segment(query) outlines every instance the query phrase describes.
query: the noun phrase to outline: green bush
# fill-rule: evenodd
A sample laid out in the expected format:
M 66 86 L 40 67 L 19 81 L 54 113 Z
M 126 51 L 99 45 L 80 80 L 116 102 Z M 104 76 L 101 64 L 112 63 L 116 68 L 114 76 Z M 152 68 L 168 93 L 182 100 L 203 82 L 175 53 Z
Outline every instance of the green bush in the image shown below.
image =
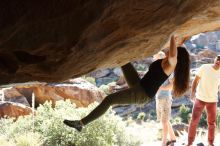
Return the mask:
M 190 120 L 190 116 L 191 112 L 192 112 L 190 108 L 185 106 L 186 105 L 183 105 L 181 106 L 179 112 L 180 110 L 180 115 L 179 115 L 182 120 L 182 122 L 188 124 L 189 120 Z
M 12 140 L 8 139 L 7 138 L 6 136 L 2 135 L 0 137 L 0 144 L 3 146 L 15 146 L 14 142 Z
M 146 116 L 147 115 L 143 112 L 140 112 L 137 117 L 137 120 L 141 120 L 144 121 L 144 120 Z
M 20 135 L 20 134 L 16 136 L 15 140 L 16 142 L 16 146 L 40 146 L 42 144 L 42 140 L 41 142 L 40 137 L 37 133 L 29 132 L 30 133 L 26 133 L 22 135 Z
M 176 118 L 171 118 L 171 123 L 176 124 L 181 124 L 182 120 L 180 117 L 174 117 Z
M 140 140 L 136 139 L 132 139 L 133 136 L 127 134 L 125 125 L 127 124 L 122 121 L 120 117 L 116 116 L 111 109 L 107 111 L 105 115 L 100 118 L 89 124 L 79 133 L 74 129 L 64 125 L 63 123 L 63 119 L 79 119 L 83 117 L 93 109 L 98 104 L 92 104 L 87 108 L 77 108 L 69 101 L 60 101 L 55 104 L 57 105 L 53 109 L 51 103 L 47 102 L 39 107 L 36 111 L 35 116 L 30 115 L 23 117 L 19 117 L 16 122 L 13 122 L 13 119 L 0 119 L 0 142 L 5 144 L 5 146 L 9 145 L 12 146 L 14 145 L 19 146 L 39 145 L 50 146 L 87 146 L 85 145 L 94 146 L 127 146 L 140 145 Z

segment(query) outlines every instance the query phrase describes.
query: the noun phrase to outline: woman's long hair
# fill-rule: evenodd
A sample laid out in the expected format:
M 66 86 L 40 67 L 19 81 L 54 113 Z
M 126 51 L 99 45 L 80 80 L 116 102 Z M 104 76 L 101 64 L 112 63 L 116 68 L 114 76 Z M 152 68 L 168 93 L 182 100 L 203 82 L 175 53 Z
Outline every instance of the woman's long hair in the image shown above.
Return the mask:
M 182 95 L 186 92 L 189 87 L 190 73 L 190 57 L 189 53 L 185 47 L 178 47 L 177 50 L 178 51 L 177 58 L 177 64 L 174 71 L 174 77 L 173 94 L 174 96 L 178 97 Z

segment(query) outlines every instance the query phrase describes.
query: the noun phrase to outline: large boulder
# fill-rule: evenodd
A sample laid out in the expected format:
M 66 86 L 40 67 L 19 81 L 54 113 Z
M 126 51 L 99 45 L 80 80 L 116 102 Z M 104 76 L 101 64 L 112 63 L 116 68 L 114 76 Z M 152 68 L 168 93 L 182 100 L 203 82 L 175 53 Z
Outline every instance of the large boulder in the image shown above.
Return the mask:
M 66 83 L 54 85 L 48 85 L 50 84 L 44 85 L 40 85 L 33 87 L 29 87 L 32 88 L 36 97 L 36 100 L 37 104 L 42 104 L 46 101 L 52 101 L 53 105 L 54 105 L 56 101 L 70 99 L 72 103 L 75 103 L 77 107 L 86 107 L 91 103 L 95 102 L 95 101 L 99 102 L 102 101 L 105 96 L 105 93 L 92 84 L 82 79 L 78 78 L 74 80 L 73 80 L 71 84 Z
M 31 113 L 32 112 L 31 108 L 28 107 L 24 105 L 19 103 L 9 102 L 0 102 L 0 118 L 7 117 L 13 117 L 17 118 L 22 115 L 27 115 Z
M 32 93 L 34 93 L 35 97 L 35 104 L 36 108 L 39 104 L 42 104 L 47 101 L 52 101 L 52 104 L 55 105 L 55 102 L 59 100 L 64 100 L 68 99 L 73 103 L 75 103 L 77 107 L 86 107 L 91 103 L 92 103 L 96 101 L 98 102 L 102 101 L 105 96 L 106 96 L 105 93 L 92 84 L 80 78 L 75 78 L 77 79 L 67 81 L 63 83 L 50 84 L 46 84 L 42 83 L 43 84 L 38 84 L 18 86 L 12 88 L 4 89 L 5 100 L 6 99 L 10 101 L 19 102 L 17 101 L 12 99 L 20 97 L 26 97 L 26 98 L 30 105 L 32 105 Z
M 206 49 L 198 53 L 198 59 L 209 58 L 213 60 L 215 60 L 212 58 L 214 58 L 218 55 L 217 52 L 213 51 L 209 49 Z
M 23 82 L 36 80 L 40 81 L 55 82 L 78 76 L 100 68 L 120 66 L 128 62 L 143 58 L 153 54 L 165 47 L 168 46 L 169 36 L 175 32 L 180 38 L 183 41 L 195 34 L 219 29 L 220 21 L 220 5 L 219 0 L 152 0 L 141 1 L 133 0 L 115 0 L 111 1 L 99 0 L 67 0 L 63 1 L 59 0 L 44 1 L 34 0 L 28 0 L 16 1 L 4 0 L 0 2 L 0 63 L 0 83 L 4 84 L 18 82 Z
M 18 103 L 21 103 L 22 104 L 30 107 L 31 102 L 28 102 L 27 98 L 19 92 L 16 88 L 12 87 L 8 88 L 1 89 L 3 90 L 1 91 L 5 94 L 1 95 L 3 96 L 2 100 L 7 101 Z

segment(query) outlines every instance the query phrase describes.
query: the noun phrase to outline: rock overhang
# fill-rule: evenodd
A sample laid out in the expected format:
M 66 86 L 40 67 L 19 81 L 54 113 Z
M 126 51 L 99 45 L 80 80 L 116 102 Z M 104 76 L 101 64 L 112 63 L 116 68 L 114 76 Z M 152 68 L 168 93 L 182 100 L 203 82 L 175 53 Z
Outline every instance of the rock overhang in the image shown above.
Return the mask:
M 2 84 L 32 81 L 38 81 L 55 82 L 82 75 L 99 68 L 120 66 L 128 62 L 143 58 L 151 55 L 167 46 L 170 34 L 176 33 L 183 41 L 195 34 L 220 29 L 220 0 L 210 0 L 169 0 L 165 1 L 161 0 L 150 0 L 146 1 L 126 0 L 119 1 L 101 0 L 71 0 L 63 1 L 57 0 L 49 1 L 25 0 L 20 2 L 11 1 L 0 2 L 0 66 L 0 83 Z

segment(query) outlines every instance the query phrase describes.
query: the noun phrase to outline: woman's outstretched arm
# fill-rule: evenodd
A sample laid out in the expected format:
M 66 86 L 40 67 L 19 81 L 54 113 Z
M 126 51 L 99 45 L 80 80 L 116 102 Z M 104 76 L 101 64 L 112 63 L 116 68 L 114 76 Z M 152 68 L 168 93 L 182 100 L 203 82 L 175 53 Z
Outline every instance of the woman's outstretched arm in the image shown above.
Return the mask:
M 177 52 L 176 37 L 173 35 L 172 34 L 170 41 L 170 45 L 168 57 L 168 61 L 171 66 L 175 66 L 177 62 Z
M 171 75 L 169 74 L 173 73 L 174 70 L 176 66 L 177 62 L 177 50 L 176 39 L 174 35 L 172 35 L 170 39 L 170 45 L 169 49 L 167 53 L 168 53 L 166 58 L 164 59 L 162 63 L 162 67 L 164 71 L 167 75 Z

